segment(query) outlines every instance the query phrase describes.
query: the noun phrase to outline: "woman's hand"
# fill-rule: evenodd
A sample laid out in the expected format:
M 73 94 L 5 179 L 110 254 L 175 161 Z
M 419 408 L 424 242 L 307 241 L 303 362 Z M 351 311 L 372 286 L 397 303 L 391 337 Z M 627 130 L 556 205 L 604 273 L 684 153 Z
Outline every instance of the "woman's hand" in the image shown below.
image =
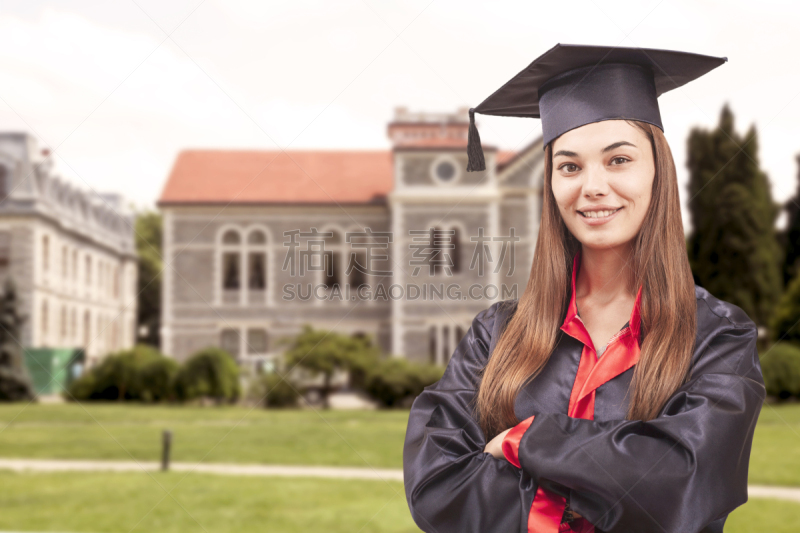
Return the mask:
M 512 428 L 510 428 L 495 436 L 485 447 L 484 452 L 489 453 L 494 457 L 498 459 L 505 459 L 505 457 L 501 446 L 504 439 L 507 434 Z M 579 518 L 582 516 L 573 510 L 572 512 L 574 518 Z
M 489 453 L 494 457 L 498 459 L 505 459 L 502 449 L 501 445 L 503 440 L 507 434 L 512 428 L 510 428 L 496 435 L 485 447 L 484 452 Z

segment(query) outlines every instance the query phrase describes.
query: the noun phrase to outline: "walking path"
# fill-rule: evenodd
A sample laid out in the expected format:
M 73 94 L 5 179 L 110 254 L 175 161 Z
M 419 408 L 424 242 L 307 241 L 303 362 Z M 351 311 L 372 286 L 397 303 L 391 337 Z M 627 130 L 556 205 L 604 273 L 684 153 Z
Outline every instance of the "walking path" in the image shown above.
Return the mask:
M 230 475 L 305 477 L 319 477 L 343 479 L 362 479 L 403 481 L 402 469 L 379 469 L 351 467 L 302 466 L 245 464 L 207 463 L 170 462 L 171 471 L 207 473 Z M 8 469 L 18 471 L 41 471 L 45 472 L 68 471 L 158 471 L 161 467 L 160 462 L 145 461 L 61 460 L 37 459 L 5 459 L 0 459 L 0 469 Z
M 172 462 L 169 469 L 173 471 L 207 473 L 225 475 L 305 477 L 316 477 L 346 479 L 361 479 L 403 481 L 403 473 L 401 469 L 379 469 L 351 467 L 299 466 L 247 464 L 204 463 Z M 161 463 L 150 461 L 53 460 L 45 459 L 0 459 L 0 470 L 55 472 L 62 471 L 159 471 Z M 800 488 L 753 485 L 748 485 L 748 493 L 750 497 L 779 499 L 800 502 Z

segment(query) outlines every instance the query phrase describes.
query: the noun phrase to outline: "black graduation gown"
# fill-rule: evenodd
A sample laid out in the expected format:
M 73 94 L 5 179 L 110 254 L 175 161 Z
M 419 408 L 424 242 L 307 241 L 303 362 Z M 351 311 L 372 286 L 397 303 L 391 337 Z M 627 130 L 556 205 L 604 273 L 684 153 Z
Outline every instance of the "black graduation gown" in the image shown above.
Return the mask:
M 657 418 L 646 422 L 624 420 L 628 406 L 627 393 L 635 366 L 596 389 L 594 419 L 570 418 L 566 413 L 584 344 L 560 330 L 556 348 L 542 372 L 517 395 L 515 413 L 519 421 L 536 415 L 519 444 L 520 469 L 483 451 L 487 442 L 472 412 L 480 375 L 504 324 L 516 309 L 517 299 L 498 302 L 479 312 L 454 352 L 441 380 L 425 389 L 415 400 L 410 411 L 403 453 L 404 482 L 408 506 L 415 523 L 426 533 L 526 533 L 528 514 L 539 484 L 567 498 L 572 509 L 594 524 L 596 533 L 662 532 L 669 533 L 721 533 L 727 514 L 747 501 L 747 479 L 752 436 L 766 394 L 756 347 L 757 327 L 739 307 L 716 298 L 697 285 L 697 339 L 692 361 L 692 377 L 668 401 Z

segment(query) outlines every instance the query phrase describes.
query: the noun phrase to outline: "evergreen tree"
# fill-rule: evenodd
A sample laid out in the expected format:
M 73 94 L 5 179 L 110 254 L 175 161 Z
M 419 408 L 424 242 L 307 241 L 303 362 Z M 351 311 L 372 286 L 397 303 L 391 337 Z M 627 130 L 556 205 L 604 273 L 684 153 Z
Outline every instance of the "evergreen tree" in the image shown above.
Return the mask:
M 0 297 L 0 401 L 15 401 L 30 400 L 34 398 L 35 394 L 28 371 L 25 366 L 23 352 L 19 340 L 21 327 L 25 319 L 18 312 L 18 304 L 15 283 L 9 278 L 5 281 L 3 293 Z
M 767 325 L 781 292 L 782 284 L 780 265 L 781 254 L 775 231 L 775 221 L 779 213 L 779 206 L 772 201 L 767 175 L 758 167 L 758 141 L 755 127 L 751 126 L 744 138 L 735 132 L 733 114 L 726 103 L 722 110 L 717 128 L 711 132 L 695 128 L 691 131 L 688 142 L 689 194 L 689 207 L 693 230 L 688 243 L 689 258 L 697 283 L 719 298 L 739 306 L 759 325 Z
M 137 325 L 148 327 L 147 336 L 137 336 L 138 342 L 148 344 L 155 347 L 160 347 L 161 278 L 161 273 L 163 269 L 162 258 L 162 216 L 156 212 L 144 212 L 137 216 L 135 224 L 136 234 L 135 239 L 138 258 L 137 319 Z
M 788 217 L 787 229 L 781 233 L 780 237 L 782 249 L 785 251 L 785 258 L 783 262 L 783 282 L 787 287 L 791 280 L 797 277 L 800 272 L 800 155 L 796 155 L 796 160 L 798 164 L 798 170 L 797 189 L 795 194 L 787 202 L 784 207 Z

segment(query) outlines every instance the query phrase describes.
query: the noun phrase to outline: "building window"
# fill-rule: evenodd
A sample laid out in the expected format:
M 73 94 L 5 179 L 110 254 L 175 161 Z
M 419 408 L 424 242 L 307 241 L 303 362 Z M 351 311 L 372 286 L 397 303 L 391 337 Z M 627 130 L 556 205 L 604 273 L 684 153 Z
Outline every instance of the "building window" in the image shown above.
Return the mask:
M 430 228 L 431 234 L 431 257 L 434 273 L 445 272 L 443 273 L 455 274 L 461 272 L 461 259 L 462 247 L 460 241 L 460 231 L 458 227 L 453 226 L 448 229 L 437 227 Z
M 340 269 L 341 253 L 338 251 L 326 251 L 324 255 L 325 261 L 324 280 L 323 282 L 327 290 L 331 290 L 336 286 L 341 286 L 340 277 Z
M 350 271 L 345 273 L 349 275 L 349 284 L 351 287 L 351 291 L 357 291 L 359 287 L 367 284 L 366 275 L 367 266 L 366 263 L 366 254 L 362 253 L 350 252 L 350 262 L 347 269 Z
M 67 309 L 65 305 L 61 305 L 60 322 L 60 336 L 62 342 L 66 340 L 68 331 L 67 328 L 68 321 L 67 320 Z
M 61 264 L 62 274 L 62 278 L 67 279 L 68 275 L 68 250 L 65 244 L 62 248 L 62 257 Z
M 86 310 L 84 314 L 83 337 L 83 346 L 88 348 L 91 338 L 90 336 L 91 332 L 91 315 L 89 310 Z
M 47 300 L 43 300 L 41 307 L 41 331 L 43 343 L 45 342 L 48 334 L 48 323 L 49 319 L 48 312 L 48 304 Z
M 247 239 L 248 247 L 248 288 L 254 290 L 264 290 L 266 287 L 266 264 L 267 252 L 266 247 L 267 241 L 265 233 L 260 230 L 252 230 L 249 234 Z
M 50 257 L 49 256 L 50 252 L 49 251 L 49 236 L 45 234 L 42 238 L 42 263 L 43 271 L 47 272 L 49 269 L 49 261 Z
M 232 230 L 227 230 L 222 238 L 223 253 L 222 256 L 222 282 L 224 290 L 239 290 L 241 286 L 241 253 L 240 249 L 241 243 L 241 238 L 239 232 Z
M 429 168 L 430 168 L 430 174 L 434 182 L 445 185 L 451 185 L 457 182 L 461 178 L 461 173 L 459 170 L 457 160 L 448 155 L 441 155 L 434 160 Z
M 262 252 L 249 252 L 248 271 L 248 286 L 250 289 L 261 290 L 265 289 L 266 285 L 265 274 L 265 254 Z
M 10 261 L 10 255 L 11 251 L 10 247 L 11 241 L 11 233 L 3 230 L 0 234 L 0 267 L 4 267 L 9 265 Z
M 240 268 L 240 264 L 239 259 L 241 255 L 237 252 L 227 252 L 223 254 L 223 287 L 227 290 L 238 290 L 240 287 L 240 280 L 239 276 Z
M 87 255 L 85 259 L 85 281 L 88 287 L 91 285 L 92 265 L 92 261 L 91 256 Z
M 105 333 L 103 323 L 103 319 L 101 315 L 96 316 L 96 332 L 97 330 L 96 338 L 102 339 Z M 105 345 L 104 347 L 103 345 L 102 349 L 106 349 Z
M 440 324 L 436 324 L 429 327 L 429 361 L 431 364 L 446 365 L 450 360 L 456 348 L 465 335 L 465 329 L 462 325 Z
M 221 348 L 230 354 L 235 359 L 239 360 L 240 348 L 240 332 L 236 329 L 223 329 L 221 333 L 221 339 L 220 344 Z
M 111 349 L 115 351 L 119 349 L 119 337 L 118 324 L 117 320 L 112 321 L 111 334 Z
M 77 312 L 75 308 L 72 308 L 71 314 L 70 327 L 70 338 L 74 341 L 77 337 Z
M 268 339 L 266 329 L 252 328 L 247 330 L 247 350 L 248 354 L 265 354 L 268 349 Z
M 120 286 L 121 283 L 120 278 L 120 270 L 118 266 L 115 266 L 113 276 L 113 295 L 114 299 L 119 298 Z
M 72 277 L 74 281 L 77 281 L 78 277 L 78 252 L 77 250 L 73 250 L 72 255 Z
M 443 181 L 450 181 L 455 176 L 456 172 L 455 166 L 451 162 L 447 161 L 443 161 L 436 165 L 435 171 L 438 178 Z
M 4 166 L 0 166 L 0 201 L 5 200 L 9 193 L 10 187 L 8 169 Z

